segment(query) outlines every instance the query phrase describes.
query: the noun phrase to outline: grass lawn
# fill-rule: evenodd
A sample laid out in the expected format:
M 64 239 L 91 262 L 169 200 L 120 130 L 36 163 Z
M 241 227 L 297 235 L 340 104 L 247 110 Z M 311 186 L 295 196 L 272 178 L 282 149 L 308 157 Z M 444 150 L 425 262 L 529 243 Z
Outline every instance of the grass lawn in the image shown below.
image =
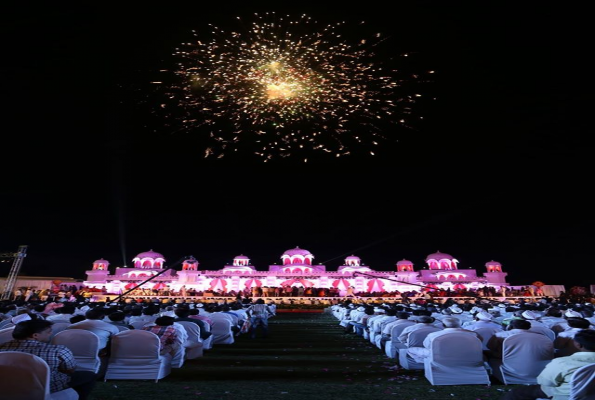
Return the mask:
M 171 374 L 157 383 L 153 381 L 118 381 L 98 382 L 91 396 L 92 400 L 181 399 L 234 400 L 303 399 L 329 400 L 334 399 L 358 400 L 362 399 L 437 400 L 449 399 L 468 400 L 496 400 L 511 387 L 495 383 L 491 386 L 481 385 L 449 386 L 431 386 L 421 371 L 392 370 L 395 361 L 386 357 L 380 350 L 361 338 L 352 334 L 343 334 L 343 329 L 330 314 L 315 314 L 289 313 L 276 316 L 270 320 L 270 336 L 266 339 L 259 337 L 251 339 L 245 335 L 236 338 L 236 343 L 229 345 L 217 345 L 202 358 L 187 361 L 181 369 L 173 369 Z

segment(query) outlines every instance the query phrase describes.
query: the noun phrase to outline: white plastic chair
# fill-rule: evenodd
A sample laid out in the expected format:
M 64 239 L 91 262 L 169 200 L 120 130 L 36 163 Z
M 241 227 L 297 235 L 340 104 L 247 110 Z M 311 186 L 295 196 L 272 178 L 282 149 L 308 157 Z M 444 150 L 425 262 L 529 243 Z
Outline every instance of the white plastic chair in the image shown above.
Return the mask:
M 66 322 L 55 322 L 57 323 L 53 323 L 52 328 L 51 338 L 55 337 L 57 334 L 67 329 L 71 324 L 72 323 Z
M 390 358 L 396 358 L 398 350 L 397 349 L 401 343 L 398 338 L 404 329 L 408 327 L 417 324 L 413 321 L 406 320 L 408 322 L 403 322 L 396 325 L 392 327 L 390 332 L 391 340 L 385 343 L 385 354 Z
M 408 327 L 416 324 L 416 322 L 411 320 L 407 320 L 392 327 L 390 334 L 391 334 L 391 338 L 398 338 L 404 330 Z
M 152 324 L 152 322 L 142 321 L 134 321 L 136 322 L 131 322 L 130 325 L 135 329 L 139 330 L 146 325 L 151 324 Z
M 14 330 L 14 326 L 0 330 L 0 344 L 6 343 L 7 342 L 11 340 L 13 340 L 12 333 Z
M 90 371 L 97 374 L 101 366 L 101 360 L 98 354 L 99 350 L 100 340 L 98 336 L 92 332 L 79 329 L 67 329 L 58 333 L 51 339 L 51 343 L 57 345 L 63 345 L 72 351 L 77 364 L 76 371 Z
M 573 374 L 570 383 L 570 391 L 569 400 L 595 400 L 595 362 L 577 369 Z
M 490 385 L 490 380 L 484 364 L 482 346 L 482 342 L 473 334 L 462 332 L 455 332 L 436 337 L 432 342 L 429 357 L 425 359 L 424 364 L 425 376 L 432 385 L 452 385 L 481 384 Z
M 482 338 L 482 346 L 485 351 L 489 350 L 487 346 L 487 344 L 495 332 L 493 329 L 487 328 L 479 328 L 472 330 L 481 336 Z
M 0 330 L 1 330 L 8 328 L 16 326 L 12 323 L 11 318 L 9 318 L 2 321 L 0 321 Z
M 589 364 L 579 368 L 574 372 L 569 382 L 570 388 L 570 393 L 567 400 L 595 400 L 595 363 L 592 364 Z M 535 400 L 549 400 L 545 398 L 539 398 Z
M 0 375 L 4 377 L 2 381 L 0 392 L 0 399 L 21 400 L 78 400 L 78 393 L 72 388 L 65 389 L 61 391 L 50 393 L 50 369 L 47 363 L 41 358 L 32 354 L 15 351 L 7 351 L 5 352 L 0 352 Z
M 217 319 L 212 327 L 213 344 L 233 344 L 235 341 L 233 332 L 231 329 L 232 325 L 230 321 L 222 319 Z
M 536 378 L 550 361 L 554 358 L 554 352 L 553 343 L 549 338 L 544 335 L 532 332 L 513 335 L 505 338 L 502 345 L 502 359 L 490 359 L 489 363 L 493 373 L 494 377 L 506 385 L 511 384 L 537 384 Z
M 157 382 L 171 373 L 171 355 L 160 356 L 160 339 L 155 333 L 147 331 L 135 329 L 121 332 L 113 336 L 111 340 L 111 351 L 104 380 L 113 379 L 132 380 L 153 379 Z
M 410 347 L 424 347 L 423 343 L 426 337 L 431 333 L 439 331 L 442 329 L 432 326 L 431 326 L 421 328 L 410 333 L 406 344 L 404 343 L 397 344 L 395 349 L 396 353 L 395 355 L 399 362 L 402 368 L 409 370 L 424 370 L 424 364 L 416 362 L 413 358 L 406 350 Z
M 127 327 L 122 325 L 114 325 L 120 332 L 123 331 L 129 330 L 131 329 Z
M 203 356 L 203 342 L 200 336 L 200 327 L 196 324 L 192 322 L 188 321 L 175 321 L 184 327 L 188 335 L 188 338 L 185 344 L 186 349 L 185 358 L 188 359 L 193 359 L 198 358 Z

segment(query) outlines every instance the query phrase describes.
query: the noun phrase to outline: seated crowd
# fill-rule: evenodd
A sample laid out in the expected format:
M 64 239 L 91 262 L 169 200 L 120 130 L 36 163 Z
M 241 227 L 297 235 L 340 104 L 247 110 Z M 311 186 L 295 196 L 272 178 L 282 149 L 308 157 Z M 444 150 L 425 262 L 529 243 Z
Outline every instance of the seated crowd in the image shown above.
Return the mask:
M 105 376 L 111 359 L 114 338 L 128 331 L 141 330 L 153 333 L 159 340 L 159 357 L 170 363 L 169 368 L 181 368 L 186 360 L 200 357 L 215 345 L 223 344 L 227 345 L 235 343 L 234 337 L 245 334 L 255 337 L 258 329 L 265 337 L 268 332 L 268 317 L 275 315 L 275 306 L 258 299 L 254 304 L 247 298 L 244 302 L 223 303 L 142 303 L 66 302 L 62 303 L 48 302 L 17 302 L 5 301 L 0 304 L 0 353 L 17 351 L 33 354 L 40 357 L 48 364 L 50 371 L 50 391 L 54 393 L 70 388 L 74 389 L 81 400 L 86 399 L 97 381 Z M 92 333 L 98 344 L 96 357 L 101 361 L 95 371 L 82 370 L 77 363 L 77 354 L 66 345 L 54 343 L 63 331 L 84 330 Z
M 234 298 L 251 297 L 269 297 L 282 298 L 301 297 L 324 298 L 359 297 L 399 298 L 406 302 L 417 300 L 432 300 L 437 297 L 441 298 L 450 297 L 544 297 L 543 291 L 538 287 L 535 291 L 532 286 L 503 288 L 499 291 L 491 286 L 472 288 L 416 290 L 404 291 L 356 292 L 353 286 L 344 291 L 336 287 L 306 287 L 298 285 L 294 286 L 285 285 L 281 286 L 255 286 L 237 291 L 233 290 L 225 291 L 210 290 L 202 291 L 191 287 L 187 288 L 185 286 L 175 289 L 165 283 L 157 288 L 135 288 L 127 292 L 127 297 L 141 300 L 149 298 L 162 298 L 162 297 L 183 299 L 199 297 L 230 297 Z M 45 301 L 52 301 L 59 302 L 92 300 L 96 295 L 107 296 L 117 296 L 118 294 L 110 292 L 105 286 L 99 287 L 91 287 L 61 284 L 59 290 L 37 289 L 22 287 L 16 289 L 14 293 L 14 300 L 28 302 Z M 561 297 L 567 296 L 563 291 Z
M 580 367 L 595 364 L 595 309 L 592 303 L 573 304 L 561 303 L 552 298 L 533 302 L 522 301 L 517 304 L 507 301 L 498 303 L 485 300 L 474 302 L 455 301 L 450 299 L 442 304 L 431 302 L 424 304 L 370 304 L 348 300 L 332 307 L 332 313 L 344 329 L 344 333 L 357 335 L 368 341 L 396 362 L 395 368 L 424 371 L 426 378 L 433 384 L 488 384 L 492 381 L 508 384 L 519 384 L 523 385 L 505 393 L 503 399 L 568 399 L 572 374 Z
M 353 298 L 332 306 L 331 310 L 346 333 L 360 336 L 396 362 L 396 367 L 423 370 L 431 384 L 489 384 L 492 378 L 505 384 L 525 384 L 506 393 L 503 399 L 562 398 L 568 397 L 571 375 L 581 366 L 595 364 L 595 310 L 592 303 L 569 303 L 547 298 L 536 301 L 502 302 L 497 304 L 486 299 L 472 302 L 451 298 L 442 303 L 432 301 L 383 304 Z M 46 361 L 51 371 L 50 389 L 53 393 L 72 387 L 82 399 L 86 399 L 97 379 L 101 379 L 114 355 L 112 351 L 115 338 L 130 331 L 140 330 L 152 333 L 160 354 L 172 368 L 181 368 L 186 360 L 200 357 L 215 344 L 231 345 L 239 334 L 247 334 L 254 339 L 258 329 L 265 338 L 268 333 L 268 317 L 275 315 L 275 305 L 262 300 L 240 299 L 232 303 L 164 302 L 93 302 L 89 300 L 61 302 L 39 301 L 5 301 L 0 303 L 0 352 L 17 351 L 38 355 Z M 61 331 L 90 331 L 97 340 L 97 355 L 102 365 L 94 372 L 79 369 L 76 356 L 67 345 L 53 343 Z

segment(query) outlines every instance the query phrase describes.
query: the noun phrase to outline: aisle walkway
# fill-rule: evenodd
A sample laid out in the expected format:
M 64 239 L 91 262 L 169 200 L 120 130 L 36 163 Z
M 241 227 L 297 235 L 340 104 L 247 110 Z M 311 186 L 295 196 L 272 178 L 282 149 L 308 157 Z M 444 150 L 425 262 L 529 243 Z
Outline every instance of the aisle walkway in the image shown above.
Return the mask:
M 239 375 L 241 379 L 260 379 L 259 375 L 264 373 L 269 380 L 311 380 L 324 381 L 329 379 L 347 383 L 354 379 L 361 380 L 369 377 L 375 379 L 391 376 L 387 368 L 391 365 L 379 350 L 367 345 L 362 339 L 352 335 L 345 335 L 335 319 L 329 315 L 315 314 L 299 314 L 282 314 L 270 319 L 270 332 L 267 340 L 258 336 L 255 340 L 245 336 L 239 337 L 236 343 L 230 346 L 219 345 L 198 364 L 208 360 L 204 373 L 212 377 L 219 375 L 227 376 L 231 373 Z M 381 367 L 386 361 L 386 368 Z
M 253 400 L 285 399 L 306 400 L 310 399 L 323 400 L 339 399 L 368 400 L 391 398 L 402 400 L 420 399 L 435 400 L 457 397 L 458 400 L 497 399 L 501 393 L 496 388 L 483 386 L 453 387 L 432 387 L 423 376 L 423 372 L 413 372 L 391 369 L 395 363 L 368 342 L 352 334 L 344 334 L 336 319 L 329 314 L 280 314 L 270 320 L 270 333 L 267 339 L 259 338 L 251 339 L 246 335 L 239 336 L 233 345 L 217 345 L 202 358 L 189 361 L 180 369 L 174 369 L 171 375 L 156 384 L 142 381 L 124 381 L 100 383 L 94 400 L 128 400 L 154 398 L 164 399 Z

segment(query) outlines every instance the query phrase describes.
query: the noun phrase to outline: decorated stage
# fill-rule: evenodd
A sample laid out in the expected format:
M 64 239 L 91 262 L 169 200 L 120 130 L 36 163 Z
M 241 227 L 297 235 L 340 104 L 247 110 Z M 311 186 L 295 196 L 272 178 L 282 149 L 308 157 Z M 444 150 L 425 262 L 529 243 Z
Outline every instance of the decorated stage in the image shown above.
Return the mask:
M 307 297 L 262 297 L 266 303 L 273 303 L 277 305 L 277 310 L 290 309 L 323 309 L 330 306 L 344 302 L 348 300 L 356 304 L 369 304 L 373 305 L 388 304 L 423 304 L 426 300 L 422 298 L 409 298 L 406 303 L 402 297 L 368 297 L 346 296 L 344 297 L 321 297 L 317 298 Z M 183 297 L 170 296 L 140 297 L 135 296 L 131 297 L 124 297 L 118 300 L 127 303 L 138 302 L 149 303 L 174 303 L 178 304 L 187 303 L 204 304 L 213 303 L 222 304 L 234 302 L 238 300 L 236 297 L 207 297 L 203 296 Z M 537 301 L 543 297 L 520 296 L 522 297 L 435 297 L 430 301 L 442 304 L 451 299 L 460 304 L 469 303 L 474 304 L 478 302 L 499 303 L 506 302 L 511 304 L 515 304 L 523 301 L 528 302 Z M 106 294 L 108 295 L 95 295 L 91 297 L 90 302 L 104 302 L 108 303 L 116 301 L 118 296 Z M 251 299 L 255 300 L 261 297 L 257 297 Z

